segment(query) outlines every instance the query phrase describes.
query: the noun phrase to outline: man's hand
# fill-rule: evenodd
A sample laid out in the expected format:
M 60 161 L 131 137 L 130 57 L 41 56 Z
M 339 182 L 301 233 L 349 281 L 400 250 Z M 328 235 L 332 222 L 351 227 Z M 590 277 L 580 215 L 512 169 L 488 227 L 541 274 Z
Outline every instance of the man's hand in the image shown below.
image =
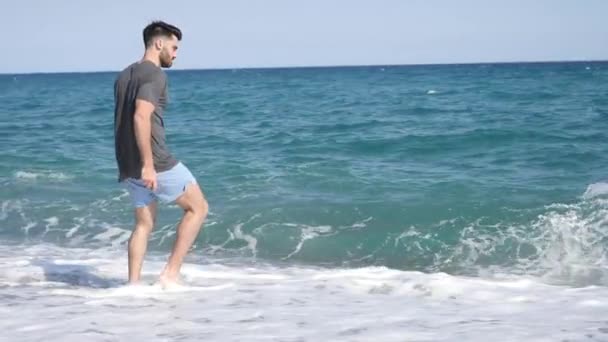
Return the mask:
M 141 176 L 142 180 L 146 187 L 150 188 L 152 191 L 156 191 L 157 187 L 157 175 L 155 170 L 153 166 L 144 166 L 142 169 L 142 174 Z

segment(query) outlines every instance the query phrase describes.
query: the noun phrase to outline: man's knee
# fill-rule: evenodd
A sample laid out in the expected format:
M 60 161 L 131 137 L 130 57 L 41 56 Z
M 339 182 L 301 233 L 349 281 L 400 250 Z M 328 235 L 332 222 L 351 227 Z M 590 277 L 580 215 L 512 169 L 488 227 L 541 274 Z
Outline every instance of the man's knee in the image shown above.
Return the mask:
M 136 229 L 147 233 L 151 232 L 153 228 L 154 224 L 154 222 L 152 218 L 145 217 L 147 218 L 139 218 L 136 223 Z
M 204 219 L 207 216 L 208 212 L 208 203 L 199 188 L 199 193 L 197 194 L 192 207 L 193 212 L 199 216 Z
M 185 197 L 184 195 L 178 200 L 178 204 L 186 211 L 190 211 L 204 219 L 207 214 L 209 209 L 208 204 L 197 183 L 192 183 L 187 186 Z
M 136 225 L 136 229 L 146 231 L 148 232 L 152 230 L 155 223 L 156 216 L 155 211 L 155 206 L 152 205 L 147 207 L 137 208 L 135 211 Z

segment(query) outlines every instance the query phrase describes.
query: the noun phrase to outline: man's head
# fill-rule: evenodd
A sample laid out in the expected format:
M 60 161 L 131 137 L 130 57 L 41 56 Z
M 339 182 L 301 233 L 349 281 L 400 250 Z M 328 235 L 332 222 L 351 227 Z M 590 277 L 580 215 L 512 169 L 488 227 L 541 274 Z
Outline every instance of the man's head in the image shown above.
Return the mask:
M 161 67 L 170 68 L 177 55 L 178 43 L 182 38 L 182 33 L 180 29 L 174 26 L 161 21 L 154 21 L 144 28 L 143 33 L 143 38 L 146 49 L 153 52 L 158 55 Z

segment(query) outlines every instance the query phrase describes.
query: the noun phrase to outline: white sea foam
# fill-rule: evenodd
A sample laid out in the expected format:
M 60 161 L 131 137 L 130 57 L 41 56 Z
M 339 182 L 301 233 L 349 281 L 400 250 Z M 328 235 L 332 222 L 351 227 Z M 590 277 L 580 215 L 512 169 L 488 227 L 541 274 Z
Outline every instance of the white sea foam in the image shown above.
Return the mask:
M 608 183 L 602 182 L 597 182 L 599 183 L 594 183 L 589 185 L 586 190 L 582 196 L 583 199 L 589 199 L 600 196 L 608 194 Z
M 27 180 L 31 180 L 46 179 L 58 181 L 64 181 L 72 178 L 72 177 L 62 172 L 45 171 L 35 172 L 29 171 L 25 171 L 21 170 L 14 173 L 14 177 L 18 179 Z
M 313 340 L 332 341 L 451 341 L 456 339 L 470 341 L 514 341 L 604 340 L 608 339 L 608 321 L 602 318 L 608 314 L 608 288 L 599 286 L 577 288 L 549 285 L 534 278 L 513 276 L 492 279 L 457 277 L 443 273 L 406 272 L 379 267 L 348 269 L 333 269 L 298 266 L 282 267 L 246 260 L 239 264 L 234 260 L 227 264 L 207 259 L 203 262 L 193 262 L 202 257 L 193 253 L 182 270 L 186 286 L 163 290 L 155 281 L 164 264 L 164 255 L 148 255 L 144 268 L 144 282 L 137 286 L 126 286 L 126 252 L 122 249 L 66 249 L 49 245 L 22 247 L 0 245 L 0 286 L 2 298 L 0 328 L 6 341 L 56 340 L 67 341 L 139 340 L 154 341 L 178 340 L 191 341 Z
M 301 249 L 306 241 L 313 239 L 317 237 L 322 234 L 326 234 L 332 231 L 331 226 L 303 226 L 301 232 L 301 238 L 299 242 L 294 251 L 287 255 L 284 259 L 287 259 L 298 253 Z M 297 226 L 299 225 L 287 224 L 285 226 Z

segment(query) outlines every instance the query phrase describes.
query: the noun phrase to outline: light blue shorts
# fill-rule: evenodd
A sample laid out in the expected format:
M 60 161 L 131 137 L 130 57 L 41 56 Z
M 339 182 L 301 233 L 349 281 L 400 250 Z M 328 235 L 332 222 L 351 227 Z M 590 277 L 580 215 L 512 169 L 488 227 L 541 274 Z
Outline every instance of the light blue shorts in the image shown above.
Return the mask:
M 187 167 L 179 161 L 172 169 L 157 173 L 157 188 L 155 192 L 147 188 L 141 179 L 128 178 L 121 182 L 129 192 L 132 202 L 135 207 L 144 207 L 148 205 L 152 202 L 158 200 L 165 203 L 170 203 L 176 200 L 186 190 L 186 186 L 191 183 L 196 183 L 196 180 Z

